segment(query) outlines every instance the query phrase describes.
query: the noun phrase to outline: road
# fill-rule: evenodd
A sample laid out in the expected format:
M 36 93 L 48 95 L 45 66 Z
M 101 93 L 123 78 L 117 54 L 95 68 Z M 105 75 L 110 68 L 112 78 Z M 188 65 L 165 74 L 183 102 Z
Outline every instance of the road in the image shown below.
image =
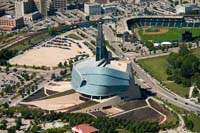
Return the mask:
M 168 101 L 170 103 L 185 109 L 189 111 L 192 111 L 198 113 L 200 112 L 200 106 L 191 102 L 190 102 L 186 99 L 177 95 L 176 95 L 173 93 L 163 88 L 162 87 L 160 84 L 147 73 L 137 64 L 133 61 L 132 62 L 132 66 L 134 70 L 140 77 L 141 78 L 147 83 L 149 83 L 147 84 L 153 88 L 150 90 L 157 94 L 157 96 L 164 100 Z
M 103 26 L 104 30 L 104 33 L 106 37 L 111 45 L 116 50 L 115 53 L 120 57 L 124 57 L 125 59 L 129 59 L 132 61 L 132 65 L 133 69 L 140 77 L 141 78 L 147 83 L 148 83 L 148 85 L 152 87 L 151 91 L 157 94 L 157 96 L 164 100 L 168 101 L 168 102 L 177 106 L 185 109 L 189 111 L 192 111 L 199 114 L 200 112 L 200 106 L 184 98 L 179 96 L 174 93 L 167 90 L 162 87 L 157 80 L 154 79 L 146 72 L 137 64 L 132 60 L 136 57 L 127 57 L 123 52 L 117 45 L 113 45 L 112 42 L 113 41 L 115 41 L 115 37 L 113 32 L 110 28 L 105 25 Z
M 114 53 L 121 57 L 123 57 L 124 54 L 120 47 L 115 43 L 112 43 L 116 41 L 116 37 L 115 37 L 113 32 L 108 26 L 104 25 L 103 24 L 103 29 L 105 36 L 106 40 L 108 40 L 109 44 L 116 50 L 112 52 L 116 52 Z

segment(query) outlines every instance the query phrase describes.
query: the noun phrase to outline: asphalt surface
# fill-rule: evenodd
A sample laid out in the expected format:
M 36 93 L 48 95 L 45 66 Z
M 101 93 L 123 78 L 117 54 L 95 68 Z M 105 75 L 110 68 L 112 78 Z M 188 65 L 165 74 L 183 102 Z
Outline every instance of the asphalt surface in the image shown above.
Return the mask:
M 157 94 L 157 96 L 164 100 L 165 100 L 170 103 L 185 109 L 189 111 L 192 111 L 199 114 L 200 112 L 200 106 L 186 99 L 175 94 L 174 93 L 167 90 L 162 87 L 159 83 L 159 82 L 154 79 L 147 73 L 137 64 L 133 61 L 132 62 L 132 66 L 134 70 L 140 77 L 141 78 L 147 83 L 148 83 L 149 86 L 151 86 L 151 91 Z
M 157 96 L 166 101 L 177 106 L 185 109 L 189 111 L 191 111 L 195 113 L 200 114 L 200 105 L 198 105 L 190 101 L 189 100 L 179 96 L 172 92 L 164 88 L 160 85 L 158 81 L 153 78 L 146 72 L 137 64 L 133 61 L 133 58 L 135 57 L 126 57 L 122 50 L 116 45 L 113 44 L 112 41 L 115 41 L 115 37 L 113 31 L 108 27 L 104 25 L 103 27 L 104 29 L 104 33 L 106 37 L 111 45 L 115 49 L 115 53 L 120 57 L 122 57 L 126 59 L 128 59 L 132 61 L 132 65 L 133 69 L 140 77 L 141 78 L 150 86 L 151 86 L 151 90 L 152 92 L 157 94 Z

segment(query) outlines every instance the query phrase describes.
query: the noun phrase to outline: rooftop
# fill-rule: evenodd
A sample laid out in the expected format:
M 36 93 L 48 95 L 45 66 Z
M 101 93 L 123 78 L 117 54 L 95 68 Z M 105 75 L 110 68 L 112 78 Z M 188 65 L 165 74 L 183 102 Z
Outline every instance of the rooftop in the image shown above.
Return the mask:
M 88 124 L 81 124 L 73 127 L 72 126 L 72 130 L 79 133 L 91 133 L 96 132 L 99 130 L 97 129 L 96 128 L 91 126 Z

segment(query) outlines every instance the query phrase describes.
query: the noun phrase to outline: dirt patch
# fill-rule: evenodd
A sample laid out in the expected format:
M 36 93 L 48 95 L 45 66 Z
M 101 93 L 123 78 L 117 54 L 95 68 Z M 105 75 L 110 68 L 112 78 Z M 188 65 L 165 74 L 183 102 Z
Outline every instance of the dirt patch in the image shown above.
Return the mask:
M 134 31 L 136 35 L 136 37 L 138 40 L 142 40 L 142 39 L 138 31 L 138 28 L 135 28 Z
M 145 31 L 149 28 L 143 28 L 143 35 L 157 35 L 166 33 L 170 30 L 167 28 L 159 28 L 159 31 L 157 32 L 147 32 Z
M 158 104 L 158 103 L 151 99 L 149 99 L 149 102 L 153 108 L 154 108 L 160 112 L 161 112 L 166 115 L 167 119 L 166 122 L 172 122 L 174 117 L 172 112 L 167 109 L 162 105 Z
M 130 101 L 123 104 L 118 107 L 120 108 L 127 111 L 132 109 L 142 107 L 147 105 L 145 101 L 146 100 L 132 100 L 134 101 Z
M 126 113 L 125 113 L 121 115 L 116 116 L 116 118 L 129 120 L 140 121 L 156 122 L 159 122 L 163 120 L 163 117 L 152 109 L 148 107 L 146 108 L 140 109 Z

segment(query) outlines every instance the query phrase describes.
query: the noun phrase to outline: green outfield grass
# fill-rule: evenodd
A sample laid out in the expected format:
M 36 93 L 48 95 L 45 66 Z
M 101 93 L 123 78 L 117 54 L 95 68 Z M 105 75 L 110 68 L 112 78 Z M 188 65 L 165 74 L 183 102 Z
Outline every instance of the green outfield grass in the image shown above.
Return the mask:
M 155 42 L 170 41 L 174 40 L 178 40 L 178 41 L 182 40 L 182 33 L 184 33 L 186 31 L 191 31 L 193 34 L 193 36 L 199 36 L 200 34 L 200 27 L 199 29 L 195 28 L 169 28 L 169 31 L 167 33 L 156 35 L 143 35 L 143 29 L 144 31 L 143 27 L 140 27 L 138 32 L 139 32 L 140 35 L 143 41 L 153 40 Z M 153 28 L 157 28 L 159 27 L 155 27 Z

